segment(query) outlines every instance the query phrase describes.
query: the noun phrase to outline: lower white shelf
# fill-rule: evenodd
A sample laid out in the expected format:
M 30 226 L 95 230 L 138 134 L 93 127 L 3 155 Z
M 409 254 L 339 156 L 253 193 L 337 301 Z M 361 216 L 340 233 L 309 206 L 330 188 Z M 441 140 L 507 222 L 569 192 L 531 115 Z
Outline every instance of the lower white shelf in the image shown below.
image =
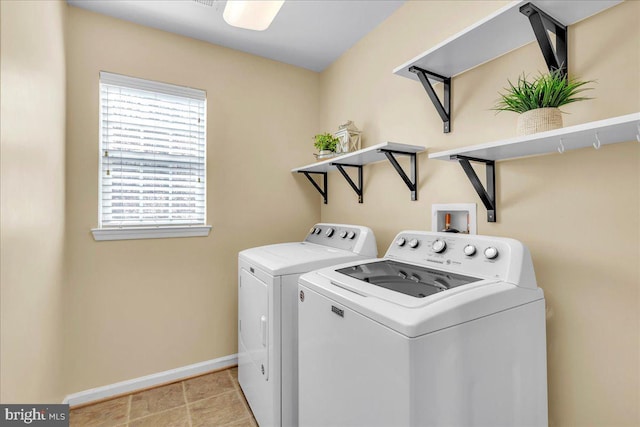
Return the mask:
M 457 156 L 471 157 L 486 160 L 498 161 L 545 154 L 562 152 L 592 146 L 596 148 L 603 145 L 640 140 L 640 112 L 545 132 L 451 150 L 433 153 L 429 155 L 429 159 L 455 161 Z
M 458 162 L 461 166 L 479 197 L 487 210 L 487 222 L 497 222 L 497 212 L 495 172 L 495 162 L 505 160 L 560 152 L 592 146 L 597 149 L 603 145 L 640 140 L 640 113 L 631 114 L 530 135 L 430 154 L 429 158 L 433 159 Z M 486 179 L 484 184 L 479 178 L 469 162 L 485 163 Z
M 358 165 L 363 165 L 382 161 L 386 160 L 386 156 L 381 150 L 411 153 L 416 153 L 424 151 L 425 147 L 421 146 L 411 145 L 392 142 L 386 142 L 373 146 L 332 158 L 323 161 L 292 169 L 292 172 L 327 172 L 336 169 L 335 163 Z
M 417 200 L 417 166 L 416 157 L 417 153 L 424 151 L 426 147 L 387 142 L 305 166 L 293 169 L 292 172 L 304 174 L 311 183 L 322 196 L 326 205 L 328 201 L 328 188 L 327 173 L 332 170 L 338 170 L 356 193 L 359 203 L 363 203 L 363 166 L 367 164 L 387 160 L 392 164 L 411 192 L 411 200 Z M 410 158 L 410 169 L 408 175 L 396 159 L 396 155 L 406 156 Z M 344 168 L 354 168 L 358 169 L 357 182 L 346 172 Z M 316 182 L 310 174 L 322 175 L 322 183 Z

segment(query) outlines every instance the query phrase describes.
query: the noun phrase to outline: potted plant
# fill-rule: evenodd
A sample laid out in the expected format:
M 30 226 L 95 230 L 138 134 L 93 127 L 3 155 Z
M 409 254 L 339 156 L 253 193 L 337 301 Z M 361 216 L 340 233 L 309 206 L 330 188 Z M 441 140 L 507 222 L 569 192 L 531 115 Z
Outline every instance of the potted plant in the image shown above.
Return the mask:
M 505 89 L 506 93 L 500 93 L 500 98 L 493 109 L 499 111 L 511 111 L 520 114 L 517 126 L 517 135 L 525 135 L 555 129 L 562 127 L 562 116 L 559 107 L 567 104 L 592 98 L 577 96 L 581 92 L 592 89 L 584 86 L 594 81 L 583 81 L 569 78 L 562 70 L 554 70 L 547 74 L 541 74 L 529 83 L 524 74 L 519 77 L 516 86 L 509 80 L 509 87 Z
M 316 149 L 318 149 L 319 153 L 317 156 L 318 158 L 329 157 L 335 153 L 337 145 L 340 140 L 329 133 L 319 134 L 314 136 L 314 145 Z

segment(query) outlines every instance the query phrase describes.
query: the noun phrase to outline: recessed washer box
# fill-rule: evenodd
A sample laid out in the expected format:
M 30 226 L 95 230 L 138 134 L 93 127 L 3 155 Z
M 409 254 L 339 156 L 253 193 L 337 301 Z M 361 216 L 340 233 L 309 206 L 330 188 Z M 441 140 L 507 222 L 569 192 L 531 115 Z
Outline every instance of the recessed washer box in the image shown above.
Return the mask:
M 456 230 L 461 233 L 473 234 L 477 234 L 476 204 L 470 203 L 466 204 L 461 203 L 457 204 L 432 204 L 432 231 L 440 232 L 447 231 Z M 449 222 L 447 222 L 447 213 L 449 216 Z

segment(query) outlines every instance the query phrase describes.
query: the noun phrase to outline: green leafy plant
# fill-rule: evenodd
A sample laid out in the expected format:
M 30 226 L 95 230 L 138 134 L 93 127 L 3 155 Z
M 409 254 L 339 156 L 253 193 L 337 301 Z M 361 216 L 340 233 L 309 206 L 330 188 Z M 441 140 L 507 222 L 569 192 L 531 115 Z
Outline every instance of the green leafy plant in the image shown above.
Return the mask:
M 555 70 L 547 74 L 540 73 L 539 77 L 530 82 L 526 78 L 524 74 L 518 78 L 517 85 L 509 81 L 509 87 L 504 89 L 506 93 L 500 93 L 500 99 L 492 110 L 503 111 L 511 111 L 520 114 L 530 110 L 541 108 L 556 108 L 567 104 L 593 98 L 577 96 L 577 94 L 593 89 L 584 86 L 595 81 L 583 81 L 569 78 L 560 70 Z
M 335 152 L 338 144 L 340 140 L 329 133 L 325 133 L 321 134 L 315 135 L 314 140 L 315 140 L 314 144 L 315 148 L 319 150 L 319 151 L 326 150 L 330 151 Z

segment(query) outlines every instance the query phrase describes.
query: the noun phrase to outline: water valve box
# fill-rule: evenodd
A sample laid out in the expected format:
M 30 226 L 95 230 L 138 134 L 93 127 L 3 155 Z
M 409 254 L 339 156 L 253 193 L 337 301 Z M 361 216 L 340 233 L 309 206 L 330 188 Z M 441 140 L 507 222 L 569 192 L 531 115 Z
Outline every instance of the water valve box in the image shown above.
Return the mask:
M 443 232 L 457 232 L 471 234 L 477 234 L 476 208 L 476 204 L 432 204 L 432 231 Z

